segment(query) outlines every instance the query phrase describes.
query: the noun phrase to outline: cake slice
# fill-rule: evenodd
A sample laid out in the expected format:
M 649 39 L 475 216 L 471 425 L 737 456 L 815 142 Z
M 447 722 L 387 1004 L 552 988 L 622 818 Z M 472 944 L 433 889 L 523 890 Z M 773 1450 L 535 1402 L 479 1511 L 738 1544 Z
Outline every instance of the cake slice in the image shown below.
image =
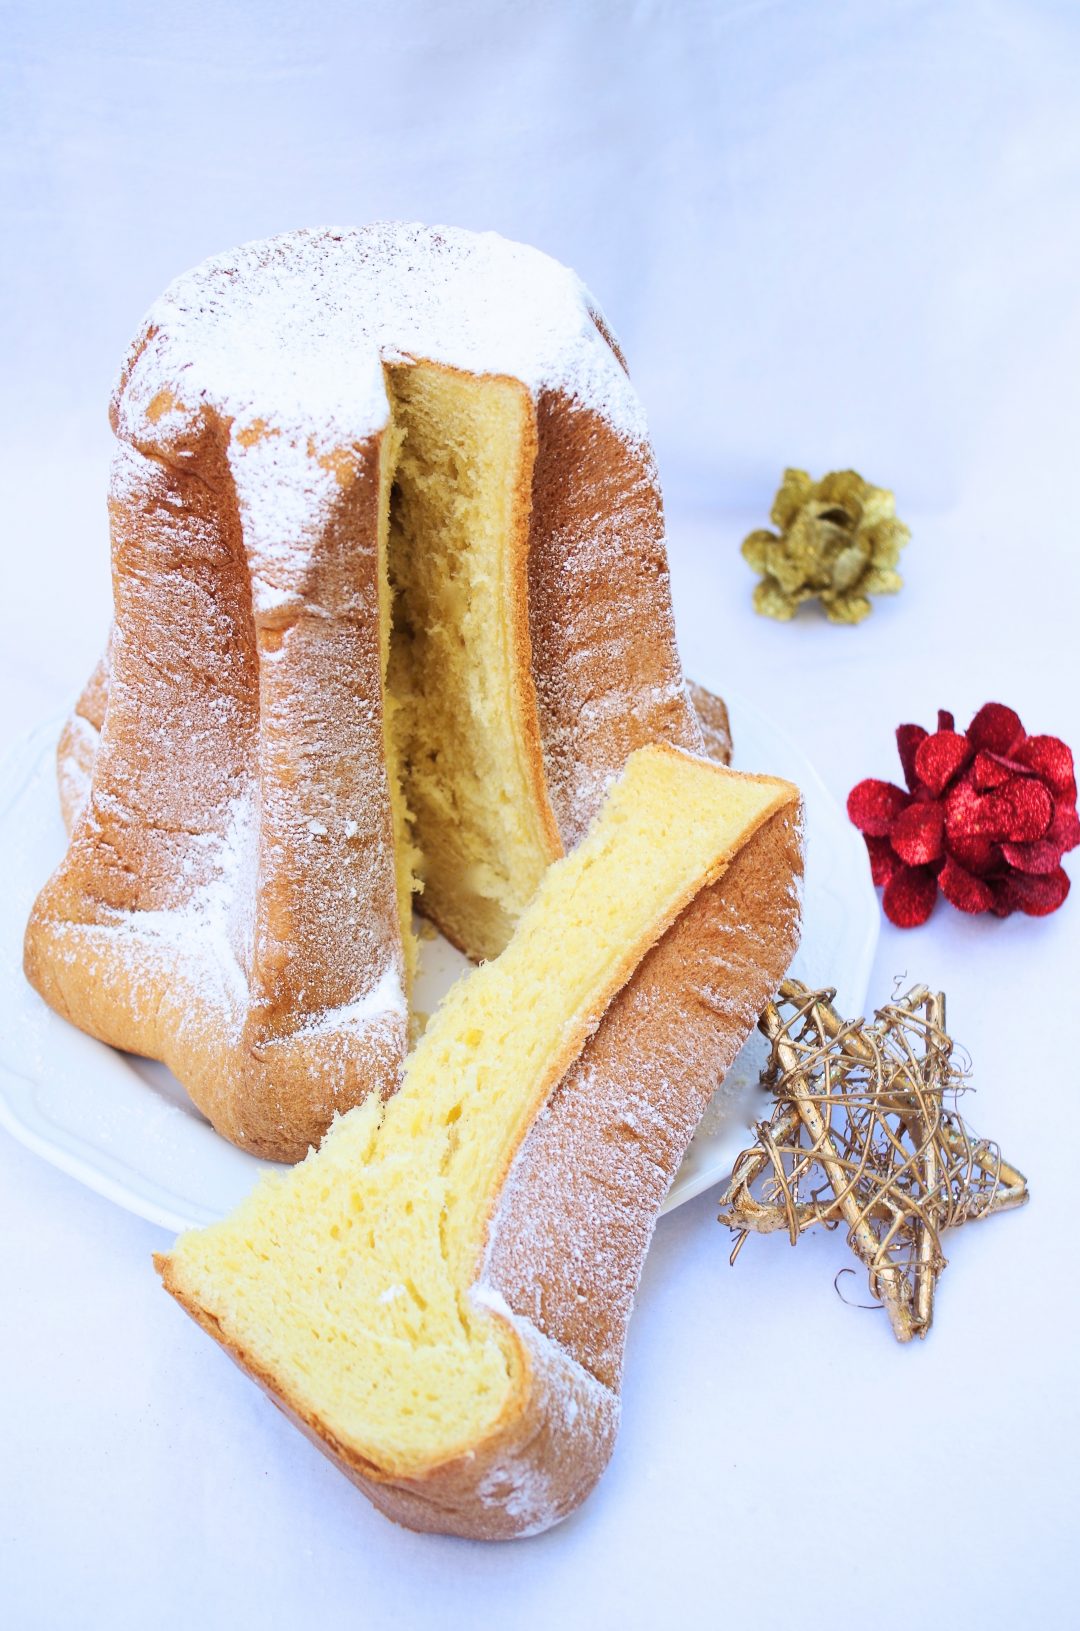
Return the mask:
M 658 1210 L 701 1112 L 785 971 L 798 941 L 801 862 L 798 791 L 785 781 L 738 774 L 672 748 L 649 746 L 633 754 L 580 847 L 550 868 L 505 951 L 452 989 L 407 1063 L 403 1086 L 387 1103 L 372 1098 L 337 1121 L 318 1150 L 285 1176 L 268 1176 L 227 1221 L 184 1236 L 157 1262 L 167 1288 L 386 1514 L 413 1528 L 493 1539 L 540 1531 L 568 1514 L 592 1488 L 610 1455 L 618 1421 L 621 1362 L 631 1304 Z

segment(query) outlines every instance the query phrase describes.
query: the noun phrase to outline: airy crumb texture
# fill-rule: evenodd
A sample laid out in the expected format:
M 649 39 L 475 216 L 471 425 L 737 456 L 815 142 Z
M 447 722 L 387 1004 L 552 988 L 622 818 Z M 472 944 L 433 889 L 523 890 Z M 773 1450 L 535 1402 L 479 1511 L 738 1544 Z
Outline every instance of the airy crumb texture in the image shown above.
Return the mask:
M 444 1001 L 407 1065 L 403 1087 L 385 1104 L 371 1100 L 339 1120 L 317 1152 L 287 1176 L 265 1179 L 231 1219 L 183 1237 L 162 1264 L 167 1287 L 364 1480 L 419 1482 L 489 1446 L 534 1409 L 539 1376 L 570 1366 L 575 1411 L 599 1389 L 611 1405 L 611 1389 L 532 1326 L 513 1318 L 494 1287 L 479 1285 L 492 1213 L 523 1138 L 600 1021 L 613 997 L 688 905 L 711 888 L 767 822 L 795 811 L 797 795 L 787 783 L 735 774 L 676 750 L 650 746 L 633 755 L 579 849 L 550 868 L 503 955 L 461 980 Z M 497 1478 L 483 1499 L 502 1514 L 505 1534 L 539 1524 L 535 1502 L 521 1493 L 530 1456 L 514 1453 L 498 1464 L 517 1469 L 499 1496 Z M 737 927 L 770 980 L 773 972 L 753 935 Z M 789 933 L 772 957 L 786 961 L 795 940 Z M 595 1475 L 569 1482 L 579 1500 Z M 460 1527 L 445 1514 L 424 1527 Z M 492 1468 L 481 1454 L 474 1477 Z M 781 894 L 791 895 L 790 861 Z M 739 1013 L 742 1036 L 754 1022 Z
M 389 508 L 388 568 L 394 601 L 387 684 L 392 763 L 404 786 L 399 798 L 408 812 L 408 842 L 423 891 L 417 904 L 451 939 L 476 959 L 497 956 L 548 865 L 562 850 L 540 771 L 538 728 L 530 669 L 526 613 L 528 522 L 535 433 L 529 395 L 519 382 L 418 364 L 389 370 L 392 422 L 400 438 Z

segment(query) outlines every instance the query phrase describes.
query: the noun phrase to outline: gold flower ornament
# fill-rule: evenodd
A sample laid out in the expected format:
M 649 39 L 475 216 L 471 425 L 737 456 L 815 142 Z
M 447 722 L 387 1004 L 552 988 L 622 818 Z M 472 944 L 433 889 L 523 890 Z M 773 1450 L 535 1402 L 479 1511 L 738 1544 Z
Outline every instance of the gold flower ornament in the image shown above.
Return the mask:
M 780 620 L 789 620 L 803 601 L 819 598 L 830 621 L 845 624 L 860 623 L 871 611 L 870 595 L 897 593 L 903 581 L 896 569 L 900 552 L 910 537 L 909 528 L 896 518 L 894 493 L 872 486 L 854 471 L 832 472 L 816 483 L 804 470 L 787 469 L 770 514 L 778 532 L 762 529 L 749 533 L 742 545 L 742 555 L 762 579 L 754 591 L 754 610 Z

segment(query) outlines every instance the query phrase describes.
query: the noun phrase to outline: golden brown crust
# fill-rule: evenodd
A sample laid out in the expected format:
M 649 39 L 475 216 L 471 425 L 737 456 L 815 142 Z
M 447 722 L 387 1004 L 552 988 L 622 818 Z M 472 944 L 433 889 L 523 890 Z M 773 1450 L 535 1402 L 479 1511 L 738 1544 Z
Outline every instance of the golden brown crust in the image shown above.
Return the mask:
M 606 786 L 634 750 L 650 742 L 666 742 L 700 753 L 704 742 L 685 688 L 674 635 L 660 491 L 649 449 L 625 442 L 601 416 L 560 393 L 547 390 L 537 402 L 538 448 L 533 478 L 529 554 L 529 611 L 533 665 L 549 794 L 566 848 L 579 841 L 596 811 Z
M 627 1318 L 653 1223 L 697 1123 L 795 952 L 800 922 L 794 884 L 801 872 L 798 826 L 790 806 L 773 815 L 738 855 L 722 879 L 697 894 L 608 1009 L 603 1023 L 565 1077 L 527 1137 L 502 1201 L 489 1252 L 488 1274 L 512 1307 L 570 1352 L 605 1385 L 618 1385 Z
M 602 1023 L 563 1075 L 529 1130 L 494 1203 L 487 1255 L 474 1295 L 504 1323 L 518 1385 L 495 1431 L 465 1454 L 413 1478 L 396 1476 L 357 1458 L 329 1427 L 284 1394 L 281 1385 L 185 1292 L 168 1257 L 157 1260 L 167 1289 L 383 1512 L 408 1527 L 481 1539 L 504 1539 L 542 1530 L 571 1512 L 594 1486 L 610 1456 L 618 1424 L 622 1356 L 633 1299 L 658 1211 L 701 1114 L 789 963 L 798 940 L 801 851 L 797 803 L 793 791 L 744 844 L 719 880 L 698 891 L 607 1007 Z
M 733 746 L 728 709 L 723 699 L 690 679 L 687 683 L 688 692 L 702 730 L 705 754 L 721 765 L 730 766 Z

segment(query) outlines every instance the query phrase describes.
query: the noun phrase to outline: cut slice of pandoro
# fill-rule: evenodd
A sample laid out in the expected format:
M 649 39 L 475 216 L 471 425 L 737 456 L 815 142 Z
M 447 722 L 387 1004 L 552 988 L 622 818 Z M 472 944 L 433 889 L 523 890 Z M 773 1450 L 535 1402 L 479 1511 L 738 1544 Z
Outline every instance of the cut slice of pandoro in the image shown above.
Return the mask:
M 622 1352 L 634 1293 L 657 1213 L 702 1111 L 786 969 L 798 941 L 801 862 L 799 793 L 787 782 L 729 771 L 673 748 L 652 746 L 633 754 L 580 847 L 550 868 L 504 953 L 461 980 L 438 1009 L 390 1101 L 370 1099 L 337 1121 L 318 1151 L 286 1175 L 267 1177 L 227 1221 L 184 1236 L 157 1262 L 167 1288 L 386 1514 L 413 1528 L 489 1539 L 539 1532 L 572 1511 L 606 1466 L 617 1430 Z

